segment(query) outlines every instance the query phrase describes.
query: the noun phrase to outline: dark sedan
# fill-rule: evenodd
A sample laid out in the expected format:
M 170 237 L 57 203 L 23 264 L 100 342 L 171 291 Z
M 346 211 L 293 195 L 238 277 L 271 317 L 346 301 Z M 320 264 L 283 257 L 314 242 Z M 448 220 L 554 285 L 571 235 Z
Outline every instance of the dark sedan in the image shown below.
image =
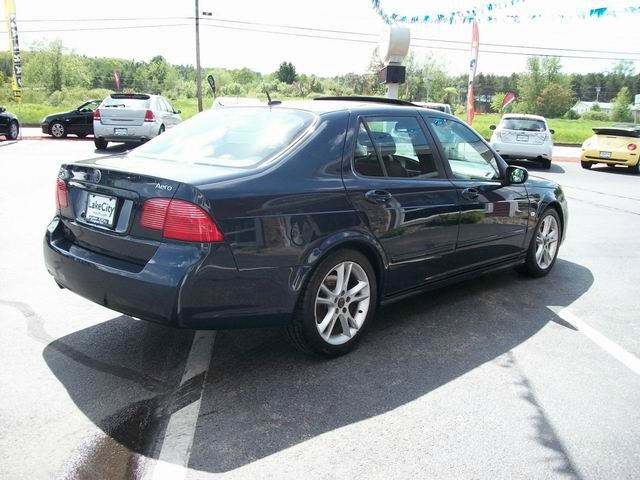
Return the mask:
M 16 140 L 19 135 L 20 127 L 18 118 L 13 114 L 7 111 L 4 106 L 0 106 L 0 136 L 5 136 L 6 139 L 11 140 Z
M 497 269 L 513 267 L 530 276 L 541 277 L 552 271 L 567 226 L 567 205 L 560 185 L 528 176 L 527 170 L 506 164 L 477 133 L 451 115 L 406 104 L 373 99 L 323 100 L 265 106 L 227 107 L 204 112 L 131 153 L 62 165 L 57 182 L 57 212 L 47 229 L 44 245 L 46 267 L 59 285 L 104 306 L 135 317 L 181 328 L 212 329 L 282 325 L 290 341 L 302 350 L 332 356 L 344 354 L 356 344 L 372 320 L 376 306 Z
M 93 113 L 100 104 L 102 100 L 91 100 L 82 104 L 72 111 L 55 113 L 47 116 L 42 120 L 41 124 L 42 132 L 57 138 L 64 138 L 69 134 L 74 134 L 83 139 L 88 135 L 93 135 Z

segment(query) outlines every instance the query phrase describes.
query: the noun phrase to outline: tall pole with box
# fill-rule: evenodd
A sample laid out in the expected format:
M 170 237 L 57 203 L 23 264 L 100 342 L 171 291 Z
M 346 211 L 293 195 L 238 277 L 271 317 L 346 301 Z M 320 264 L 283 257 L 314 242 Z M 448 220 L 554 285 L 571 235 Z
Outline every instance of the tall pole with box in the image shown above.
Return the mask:
M 381 39 L 380 48 L 381 57 L 385 66 L 379 73 L 380 82 L 385 84 L 385 93 L 388 98 L 398 99 L 399 86 L 405 82 L 406 78 L 406 67 L 402 65 L 409 51 L 410 39 L 410 28 L 403 26 L 393 25 L 384 32 Z

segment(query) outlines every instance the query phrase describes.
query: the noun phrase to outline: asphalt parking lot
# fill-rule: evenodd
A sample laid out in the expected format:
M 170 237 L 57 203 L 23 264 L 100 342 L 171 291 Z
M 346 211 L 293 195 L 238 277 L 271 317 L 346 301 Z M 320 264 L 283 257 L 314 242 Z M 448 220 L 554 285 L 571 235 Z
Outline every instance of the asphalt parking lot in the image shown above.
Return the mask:
M 288 346 L 277 330 L 238 330 L 194 334 L 137 321 L 101 307 L 57 287 L 42 265 L 42 237 L 54 210 L 54 182 L 60 163 L 95 156 L 93 141 L 26 140 L 15 142 L 0 141 L 0 158 L 5 174 L 0 196 L 0 362 L 0 478 L 314 478 L 434 478 L 531 478 L 640 479 L 640 178 L 620 169 L 597 167 L 588 172 L 571 161 L 556 162 L 550 171 L 530 171 L 562 183 L 569 200 L 570 215 L 568 235 L 553 273 L 540 280 L 527 279 L 509 270 L 433 292 L 379 310 L 374 324 L 355 353 L 330 361 L 305 357 Z

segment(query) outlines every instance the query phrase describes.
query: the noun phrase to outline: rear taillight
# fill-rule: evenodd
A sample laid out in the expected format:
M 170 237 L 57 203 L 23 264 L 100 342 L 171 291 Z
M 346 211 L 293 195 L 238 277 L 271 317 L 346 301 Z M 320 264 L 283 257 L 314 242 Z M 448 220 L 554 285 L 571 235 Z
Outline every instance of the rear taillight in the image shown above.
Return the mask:
M 93 114 L 93 118 L 94 122 L 95 120 L 100 121 L 101 119 L 101 113 L 99 109 L 96 109 Z
M 155 117 L 152 111 L 153 110 L 147 110 L 145 114 L 144 122 L 153 122 L 155 121 Z
M 68 191 L 66 183 L 62 179 L 58 178 L 56 181 L 56 206 L 59 211 L 62 208 L 68 208 Z
M 143 207 L 141 218 L 141 225 L 146 228 L 162 231 L 164 238 L 186 241 L 199 242 L 222 242 L 224 238 L 221 232 L 208 214 L 201 207 L 186 201 L 155 198 L 146 201 Z
M 632 143 L 627 145 L 628 150 L 633 151 L 635 151 L 637 149 L 637 145 Z

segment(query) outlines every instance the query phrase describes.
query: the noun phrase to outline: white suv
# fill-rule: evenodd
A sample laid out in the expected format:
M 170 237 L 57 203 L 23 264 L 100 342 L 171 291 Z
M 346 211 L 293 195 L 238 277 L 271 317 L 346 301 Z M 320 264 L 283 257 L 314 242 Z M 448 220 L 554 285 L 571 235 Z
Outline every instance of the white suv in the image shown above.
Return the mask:
M 109 142 L 143 143 L 178 124 L 182 121 L 179 110 L 175 110 L 163 96 L 134 93 L 113 93 L 102 102 L 94 112 L 93 123 L 96 149 L 105 149 Z
M 494 131 L 489 143 L 504 160 L 510 159 L 517 160 L 522 159 L 539 161 L 544 169 L 549 169 L 551 165 L 553 148 L 553 137 L 554 131 L 549 129 L 545 118 L 540 116 L 520 114 L 508 114 L 503 116 L 498 126 L 493 125 L 489 128 Z

